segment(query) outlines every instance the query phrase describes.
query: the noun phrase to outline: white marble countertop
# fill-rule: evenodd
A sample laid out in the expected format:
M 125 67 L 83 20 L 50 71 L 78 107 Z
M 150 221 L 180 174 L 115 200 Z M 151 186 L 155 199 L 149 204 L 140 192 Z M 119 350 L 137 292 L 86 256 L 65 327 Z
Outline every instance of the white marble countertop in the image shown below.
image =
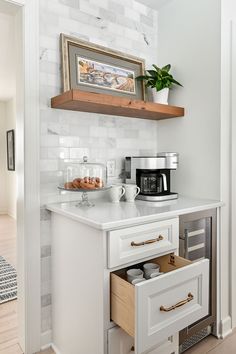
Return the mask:
M 84 208 L 76 207 L 76 202 L 71 202 L 52 204 L 48 205 L 46 209 L 85 224 L 97 229 L 104 230 L 108 230 L 140 224 L 178 216 L 185 214 L 223 206 L 223 202 L 212 200 L 195 199 L 191 198 L 181 197 L 178 199 L 173 201 L 163 202 L 148 202 L 137 200 L 133 203 L 122 202 L 115 204 L 106 201 L 96 200 L 94 207 L 90 208 L 82 207 Z

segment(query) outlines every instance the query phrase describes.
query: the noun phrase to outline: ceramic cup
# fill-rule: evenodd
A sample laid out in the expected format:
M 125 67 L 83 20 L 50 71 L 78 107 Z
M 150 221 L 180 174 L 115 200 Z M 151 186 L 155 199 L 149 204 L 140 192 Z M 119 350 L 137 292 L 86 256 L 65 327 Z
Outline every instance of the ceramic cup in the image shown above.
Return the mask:
M 140 279 L 136 279 L 132 280 L 131 284 L 132 283 L 134 285 L 135 285 L 141 282 L 146 281 L 146 279 L 144 278 Z
M 145 263 L 143 266 L 144 271 L 144 275 L 146 279 L 150 279 L 151 278 L 151 274 L 156 273 L 158 273 L 160 270 L 160 266 L 158 264 L 154 263 Z
M 150 279 L 154 278 L 163 274 L 163 272 L 154 272 L 150 274 Z
M 128 282 L 133 283 L 131 282 L 135 279 L 143 279 L 143 274 L 144 274 L 142 270 L 140 269 L 129 269 L 127 272 L 127 278 Z
M 112 203 L 119 203 L 119 202 L 121 198 L 125 193 L 125 188 L 121 185 L 112 185 L 112 186 L 109 192 L 110 194 L 110 198 Z
M 124 185 L 125 191 L 125 198 L 127 202 L 134 202 L 134 201 L 136 197 L 140 192 L 140 188 L 136 185 L 132 184 L 126 184 Z

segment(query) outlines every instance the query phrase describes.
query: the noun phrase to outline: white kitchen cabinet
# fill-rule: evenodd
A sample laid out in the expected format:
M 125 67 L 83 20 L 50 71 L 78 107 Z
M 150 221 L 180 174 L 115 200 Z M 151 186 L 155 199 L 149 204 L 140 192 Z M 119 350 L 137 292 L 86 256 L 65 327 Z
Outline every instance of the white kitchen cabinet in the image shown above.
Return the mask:
M 117 327 L 111 328 L 108 332 L 108 354 L 134 354 L 134 342 L 133 338 L 123 331 L 120 327 L 116 326 Z M 174 354 L 172 353 L 177 354 L 176 349 L 177 347 L 178 349 L 178 335 L 174 335 L 163 341 L 154 349 L 148 352 L 147 354 Z
M 209 260 L 201 260 L 195 263 L 178 256 L 179 219 L 177 214 L 172 211 L 170 217 L 160 218 L 158 212 L 155 219 L 152 208 L 145 209 L 145 204 L 139 203 L 133 206 L 134 212 L 140 215 L 130 220 L 126 219 L 122 228 L 122 220 L 112 221 L 107 217 L 108 223 L 104 222 L 106 210 L 102 216 L 102 222 L 96 219 L 103 211 L 100 205 L 86 211 L 63 204 L 59 207 L 52 206 L 52 319 L 53 335 L 52 342 L 60 354 L 167 354 L 178 353 L 178 332 L 208 314 L 209 294 Z M 145 261 L 154 261 L 161 265 L 161 270 L 164 274 L 134 286 L 126 281 L 125 273 L 128 268 L 141 266 Z M 163 240 L 146 244 L 145 242 L 159 237 L 163 235 Z M 139 243 L 144 242 L 143 245 L 130 249 L 130 242 Z M 118 209 L 124 216 L 122 202 Z M 145 216 L 139 219 L 143 209 L 140 207 L 144 207 Z M 195 211 L 192 206 L 186 210 Z M 207 208 L 215 206 L 208 203 Z M 118 207 L 109 205 L 110 209 Z M 151 217 L 147 214 L 150 209 Z M 158 208 L 159 214 L 162 209 Z

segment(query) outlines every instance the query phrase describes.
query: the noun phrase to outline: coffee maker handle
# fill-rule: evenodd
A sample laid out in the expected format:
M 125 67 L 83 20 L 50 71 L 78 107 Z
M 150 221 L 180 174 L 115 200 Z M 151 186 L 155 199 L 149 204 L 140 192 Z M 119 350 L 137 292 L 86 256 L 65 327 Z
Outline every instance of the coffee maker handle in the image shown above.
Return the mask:
M 167 185 L 167 179 L 165 174 L 161 174 L 163 181 L 163 187 L 164 191 L 167 191 L 168 190 Z

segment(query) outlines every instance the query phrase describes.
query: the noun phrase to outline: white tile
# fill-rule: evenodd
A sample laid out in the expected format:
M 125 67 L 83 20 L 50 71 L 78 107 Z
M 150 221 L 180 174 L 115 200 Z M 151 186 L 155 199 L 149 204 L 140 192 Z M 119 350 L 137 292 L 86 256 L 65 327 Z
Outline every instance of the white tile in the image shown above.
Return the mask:
M 97 127 L 90 127 L 89 134 L 89 136 L 93 137 L 97 137 L 99 138 L 103 137 L 107 137 L 108 133 L 108 132 L 107 128 L 103 127 L 99 127 L 101 126 Z
M 82 160 L 84 156 L 90 157 L 89 156 L 89 149 L 77 148 L 70 148 L 69 151 L 69 158 L 72 159 L 80 159 Z
M 55 147 L 59 146 L 59 136 L 53 135 L 42 135 L 41 138 L 41 147 L 50 147 L 54 146 Z
M 48 159 L 42 160 L 44 159 L 40 160 L 40 171 L 57 171 L 58 169 L 58 161 L 57 159 L 53 160 Z
M 95 16 L 99 16 L 100 14 L 99 10 L 100 10 L 98 6 L 96 6 L 100 4 L 99 3 L 98 1 L 97 4 L 93 3 L 94 4 L 90 4 L 87 0 L 80 0 L 80 10 L 88 14 Z
M 44 257 L 46 258 L 41 258 L 41 278 L 42 282 L 51 280 L 51 257 Z
M 62 137 L 63 136 L 59 137 L 59 143 L 58 145 L 62 147 L 78 147 L 80 144 L 81 138 L 79 137 L 64 136 Z
M 51 147 L 50 146 L 47 150 L 47 158 L 50 159 L 56 159 L 60 158 L 61 159 L 65 159 L 69 158 L 69 148 Z
M 140 19 L 140 12 L 139 12 L 134 9 L 129 8 L 125 8 L 125 16 L 135 21 L 139 21 Z

